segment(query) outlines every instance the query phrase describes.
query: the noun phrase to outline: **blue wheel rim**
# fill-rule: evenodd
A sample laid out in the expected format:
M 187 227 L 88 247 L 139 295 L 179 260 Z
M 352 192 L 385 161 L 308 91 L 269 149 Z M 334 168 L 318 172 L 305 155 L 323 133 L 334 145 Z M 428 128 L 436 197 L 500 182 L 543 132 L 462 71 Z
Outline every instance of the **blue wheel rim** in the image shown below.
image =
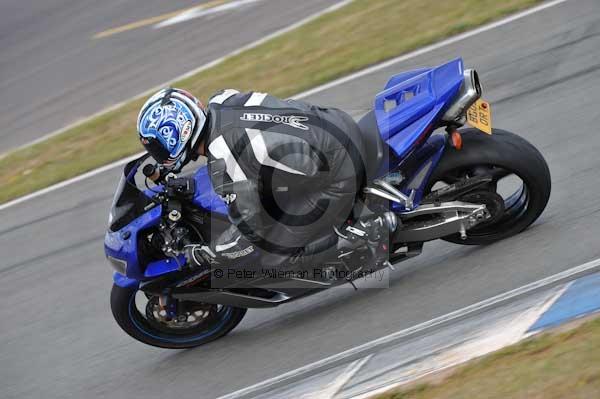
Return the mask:
M 224 312 L 217 324 L 209 330 L 197 335 L 183 337 L 181 338 L 168 338 L 156 335 L 144 328 L 138 321 L 136 317 L 132 313 L 134 310 L 139 313 L 135 305 L 136 292 L 135 290 L 129 301 L 128 315 L 134 326 L 143 334 L 154 339 L 167 343 L 187 343 L 208 338 L 215 334 L 217 332 L 231 319 L 233 308 L 229 307 L 226 307 Z

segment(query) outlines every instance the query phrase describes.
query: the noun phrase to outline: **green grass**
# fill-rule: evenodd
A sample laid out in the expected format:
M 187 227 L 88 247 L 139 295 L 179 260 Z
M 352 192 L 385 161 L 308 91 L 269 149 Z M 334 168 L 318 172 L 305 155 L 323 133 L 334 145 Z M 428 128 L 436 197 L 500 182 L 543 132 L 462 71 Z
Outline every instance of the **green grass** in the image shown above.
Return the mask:
M 215 91 L 222 88 L 265 91 L 281 97 L 286 97 L 371 65 L 434 42 L 538 3 L 539 0 L 355 0 L 353 3 L 286 34 L 228 59 L 222 63 L 175 84 L 190 91 L 205 100 Z M 135 120 L 143 99 L 126 104 L 118 110 L 102 115 L 38 144 L 13 152 L 0 160 L 0 203 L 45 187 L 142 150 L 135 133 Z
M 424 383 L 405 390 L 399 390 L 377 396 L 373 399 L 469 399 L 473 398 L 502 399 L 508 398 L 515 399 L 583 399 L 600 398 L 600 317 L 567 332 L 541 335 L 512 346 L 469 363 L 438 383 Z

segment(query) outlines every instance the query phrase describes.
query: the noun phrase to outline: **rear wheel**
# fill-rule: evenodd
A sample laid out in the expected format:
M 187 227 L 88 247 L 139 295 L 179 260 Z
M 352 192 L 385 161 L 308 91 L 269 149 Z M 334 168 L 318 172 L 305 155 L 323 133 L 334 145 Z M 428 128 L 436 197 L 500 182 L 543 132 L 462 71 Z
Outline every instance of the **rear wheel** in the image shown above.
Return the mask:
M 124 288 L 114 284 L 111 293 L 111 310 L 116 321 L 125 332 L 137 340 L 152 346 L 175 349 L 195 347 L 212 341 L 225 335 L 238 325 L 246 313 L 246 309 L 220 305 L 216 305 L 185 301 L 178 302 L 173 310 L 173 314 L 167 315 L 166 311 L 160 307 L 156 296 L 149 296 L 134 288 Z
M 466 129 L 461 131 L 463 146 L 461 151 L 449 146 L 431 177 L 427 192 L 436 189 L 439 185 L 450 184 L 475 176 L 490 175 L 494 180 L 486 186 L 456 199 L 466 202 L 485 204 L 492 216 L 489 220 L 467 231 L 467 237 L 464 241 L 459 234 L 453 234 L 443 239 L 458 244 L 475 245 L 488 244 L 508 237 L 523 231 L 539 217 L 549 200 L 551 185 L 550 173 L 546 161 L 536 148 L 520 136 L 503 130 L 494 129 L 491 136 L 483 134 L 475 129 Z

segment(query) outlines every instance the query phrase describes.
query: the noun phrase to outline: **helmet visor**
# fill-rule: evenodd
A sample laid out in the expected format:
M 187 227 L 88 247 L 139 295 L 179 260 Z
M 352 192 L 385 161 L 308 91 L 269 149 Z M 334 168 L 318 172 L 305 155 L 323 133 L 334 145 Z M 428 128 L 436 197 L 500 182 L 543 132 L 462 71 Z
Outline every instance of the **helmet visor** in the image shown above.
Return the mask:
M 142 138 L 141 142 L 148 153 L 153 157 L 155 161 L 161 164 L 169 163 L 170 159 L 170 153 L 158 140 L 151 138 Z

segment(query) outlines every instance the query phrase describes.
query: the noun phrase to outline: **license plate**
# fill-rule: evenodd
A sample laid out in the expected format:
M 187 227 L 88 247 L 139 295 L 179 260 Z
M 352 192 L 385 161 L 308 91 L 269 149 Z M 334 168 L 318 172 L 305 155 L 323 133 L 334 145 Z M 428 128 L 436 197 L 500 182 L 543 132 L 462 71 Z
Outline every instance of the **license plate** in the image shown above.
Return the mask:
M 491 135 L 492 133 L 491 106 L 486 100 L 478 99 L 467 111 L 467 123 L 473 127 L 476 128 L 485 133 Z

